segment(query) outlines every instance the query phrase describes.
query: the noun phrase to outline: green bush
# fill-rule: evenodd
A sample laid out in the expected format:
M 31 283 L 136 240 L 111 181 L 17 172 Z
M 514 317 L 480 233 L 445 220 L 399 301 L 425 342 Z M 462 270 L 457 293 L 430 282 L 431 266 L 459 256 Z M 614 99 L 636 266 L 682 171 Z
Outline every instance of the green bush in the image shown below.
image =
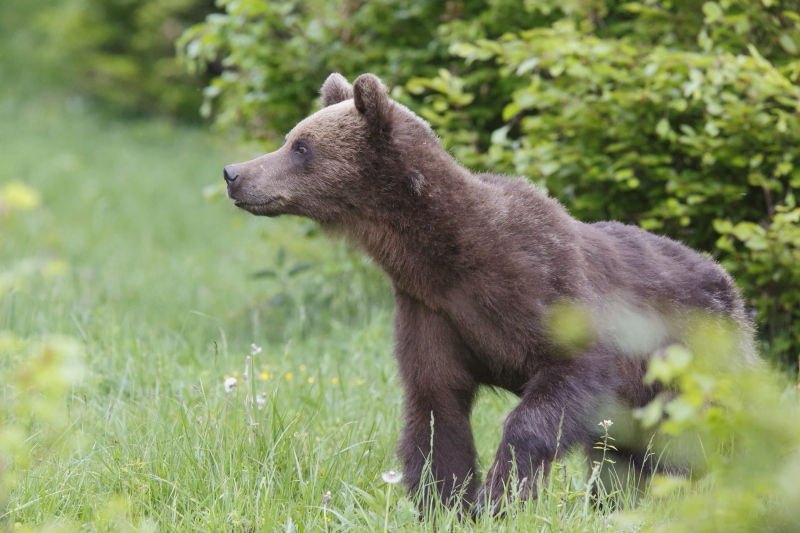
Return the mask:
M 198 119 L 198 109 L 202 100 L 202 89 L 217 72 L 212 66 L 207 77 L 190 76 L 175 57 L 175 40 L 190 26 L 216 10 L 213 0 L 67 0 L 43 7 L 36 18 L 50 40 L 45 52 L 70 70 L 71 81 L 79 92 L 93 97 L 119 110 L 133 114 L 166 114 L 189 119 Z
M 702 339 L 703 352 L 695 351 L 696 357 L 681 346 L 668 347 L 664 358 L 651 361 L 647 379 L 667 384 L 676 393 L 664 394 L 647 407 L 636 413 L 643 422 L 663 420 L 659 429 L 659 441 L 667 443 L 667 450 L 681 448 L 696 456 L 691 477 L 656 475 L 649 491 L 659 504 L 646 509 L 629 510 L 616 516 L 618 525 L 628 525 L 620 529 L 679 533 L 775 531 L 797 531 L 800 490 L 796 482 L 800 469 L 800 427 L 792 422 L 800 415 L 797 393 L 787 387 L 786 383 L 760 368 L 742 368 L 729 358 L 724 335 L 711 339 Z
M 261 0 L 221 0 L 226 13 L 212 15 L 186 33 L 179 42 L 179 48 L 193 70 L 202 71 L 220 63 L 224 70 L 205 90 L 204 115 L 215 115 L 217 124 L 224 127 L 239 127 L 248 138 L 278 139 L 313 109 L 317 91 L 326 77 L 335 70 L 351 78 L 369 70 L 380 76 L 391 86 L 403 85 L 410 75 L 434 76 L 440 68 L 457 70 L 462 62 L 448 53 L 448 45 L 460 39 L 496 37 L 509 29 L 541 24 L 547 19 L 537 12 L 520 11 L 515 0 L 499 0 L 488 4 L 477 0 L 448 2 L 399 0 L 330 2 L 326 0 L 291 0 L 272 2 Z M 507 88 L 489 68 L 475 72 L 471 82 L 484 85 L 484 90 L 468 99 L 480 102 L 473 117 L 480 124 L 482 115 L 493 119 L 492 105 Z

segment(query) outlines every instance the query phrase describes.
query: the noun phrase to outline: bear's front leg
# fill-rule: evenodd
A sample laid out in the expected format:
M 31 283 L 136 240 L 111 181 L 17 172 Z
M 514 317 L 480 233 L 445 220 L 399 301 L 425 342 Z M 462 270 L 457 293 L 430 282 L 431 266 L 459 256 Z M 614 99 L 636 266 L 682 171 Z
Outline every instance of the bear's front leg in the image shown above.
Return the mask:
M 446 318 L 406 295 L 396 294 L 395 333 L 396 337 L 395 354 L 404 388 L 404 427 L 399 444 L 399 453 L 405 469 L 405 483 L 411 494 L 421 498 L 420 504 L 425 511 L 437 496 L 447 506 L 467 506 L 472 500 L 477 486 L 476 455 L 469 417 L 477 387 L 475 380 L 466 368 L 470 353 Z M 430 480 L 424 479 L 422 475 L 427 461 L 430 461 Z M 425 481 L 433 481 L 432 486 Z
M 597 428 L 592 426 L 604 398 L 613 382 L 603 369 L 596 368 L 590 355 L 573 359 L 545 363 L 525 386 L 520 403 L 509 415 L 504 424 L 502 440 L 483 486 L 476 497 L 473 515 L 479 515 L 485 512 L 487 503 L 493 515 L 498 512 L 500 498 L 506 491 L 524 498 L 537 496 L 537 482 L 548 475 L 552 461 L 561 456 L 575 444 L 590 444 Z M 513 471 L 518 485 L 510 486 Z

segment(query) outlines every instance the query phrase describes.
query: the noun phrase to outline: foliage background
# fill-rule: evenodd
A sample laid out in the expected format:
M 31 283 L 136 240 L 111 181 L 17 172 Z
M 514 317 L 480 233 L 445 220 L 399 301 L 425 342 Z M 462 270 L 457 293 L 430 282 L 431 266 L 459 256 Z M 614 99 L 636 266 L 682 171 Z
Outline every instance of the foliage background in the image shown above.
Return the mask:
M 214 0 L 64 0 L 56 3 L 46 0 L 31 0 L 27 9 L 30 15 L 19 20 L 34 31 L 37 37 L 32 47 L 63 75 L 61 82 L 83 97 L 108 106 L 116 113 L 128 116 L 156 115 L 175 117 L 185 121 L 197 121 L 197 110 L 202 100 L 202 89 L 219 70 L 213 63 L 208 65 L 203 76 L 191 76 L 175 57 L 175 40 L 189 27 L 217 10 Z

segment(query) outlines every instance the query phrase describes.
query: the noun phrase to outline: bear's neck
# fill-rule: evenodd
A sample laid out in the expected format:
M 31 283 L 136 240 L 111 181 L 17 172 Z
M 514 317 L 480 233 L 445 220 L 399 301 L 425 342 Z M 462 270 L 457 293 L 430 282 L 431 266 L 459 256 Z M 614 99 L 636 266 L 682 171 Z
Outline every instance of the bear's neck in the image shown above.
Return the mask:
M 424 184 L 418 191 L 404 187 L 396 201 L 387 202 L 382 208 L 352 222 L 346 230 L 349 238 L 360 246 L 388 275 L 395 288 L 436 307 L 436 300 L 461 281 L 460 277 L 470 269 L 471 260 L 463 236 L 489 223 L 481 213 L 479 187 L 470 173 L 450 160 L 452 164 L 444 168 L 423 168 Z

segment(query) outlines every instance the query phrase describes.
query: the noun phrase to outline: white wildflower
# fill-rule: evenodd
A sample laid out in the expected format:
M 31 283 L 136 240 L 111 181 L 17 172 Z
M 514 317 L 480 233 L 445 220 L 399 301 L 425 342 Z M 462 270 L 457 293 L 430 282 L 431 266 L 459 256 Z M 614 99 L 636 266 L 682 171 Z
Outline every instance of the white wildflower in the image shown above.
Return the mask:
M 258 410 L 262 410 L 265 406 L 267 401 L 267 394 L 266 392 L 262 392 L 257 396 L 256 400 L 257 404 L 257 408 Z
M 613 423 L 611 420 L 604 420 L 601 422 L 597 424 L 607 430 Z
M 253 343 L 250 348 L 250 354 L 254 356 L 258 354 L 262 351 L 262 348 Z
M 236 387 L 237 383 L 237 379 L 234 377 L 230 377 L 225 379 L 223 385 L 226 393 L 230 393 L 234 391 Z
M 399 472 L 393 471 L 395 470 L 391 470 L 383 473 L 381 477 L 383 481 L 389 484 L 396 484 L 400 482 L 403 478 L 403 474 Z

